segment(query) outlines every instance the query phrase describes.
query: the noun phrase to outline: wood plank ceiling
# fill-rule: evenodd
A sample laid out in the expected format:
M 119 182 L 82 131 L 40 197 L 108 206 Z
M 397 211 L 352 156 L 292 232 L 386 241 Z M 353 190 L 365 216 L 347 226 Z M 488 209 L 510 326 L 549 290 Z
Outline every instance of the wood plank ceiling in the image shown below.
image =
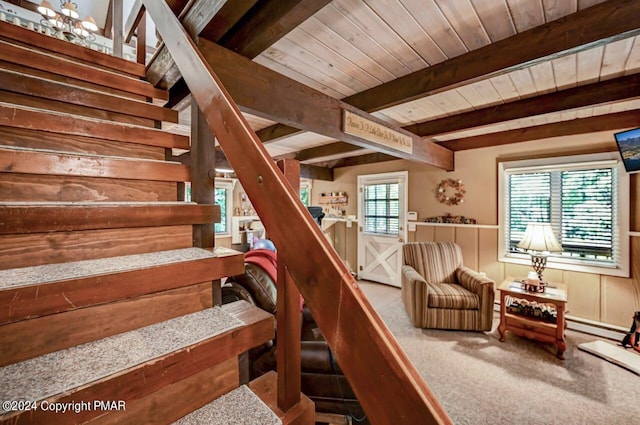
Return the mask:
M 255 62 L 337 99 L 341 99 L 388 122 L 455 150 L 473 148 L 559 135 L 626 128 L 639 125 L 640 63 L 640 11 L 633 0 L 315 0 L 316 12 L 312 6 L 294 16 L 301 24 L 288 28 L 284 18 L 269 30 L 273 36 L 242 50 L 241 30 L 230 37 L 212 40 L 252 58 Z M 315 133 L 296 131 L 263 117 L 246 115 L 273 157 L 296 157 L 304 163 L 334 167 L 392 158 Z M 267 9 L 279 0 L 256 1 L 255 9 Z M 613 24 L 629 13 L 635 13 L 619 29 Z M 285 0 L 291 10 L 306 2 Z M 567 28 L 567 33 L 554 33 L 558 28 Z

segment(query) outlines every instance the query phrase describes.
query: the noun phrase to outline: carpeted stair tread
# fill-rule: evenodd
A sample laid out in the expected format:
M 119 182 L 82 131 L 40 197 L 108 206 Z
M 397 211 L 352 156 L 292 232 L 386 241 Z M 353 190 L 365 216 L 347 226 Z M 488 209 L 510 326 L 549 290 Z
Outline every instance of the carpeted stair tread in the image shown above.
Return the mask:
M 173 423 L 177 425 L 223 424 L 246 425 L 273 425 L 282 424 L 282 422 L 269 407 L 246 386 L 243 385 Z
M 106 377 L 119 374 L 129 369 L 206 340 L 243 325 L 241 321 L 220 307 L 215 307 L 99 340 L 80 345 L 0 368 L 0 400 L 41 400 L 68 392 Z
M 213 251 L 199 248 L 185 248 L 179 249 L 149 253 L 114 257 L 55 264 L 0 270 L 0 290 L 11 289 L 33 285 L 51 283 L 64 280 L 72 279 L 160 266 L 166 264 L 233 255 L 241 255 L 236 251 L 224 248 L 217 248 Z

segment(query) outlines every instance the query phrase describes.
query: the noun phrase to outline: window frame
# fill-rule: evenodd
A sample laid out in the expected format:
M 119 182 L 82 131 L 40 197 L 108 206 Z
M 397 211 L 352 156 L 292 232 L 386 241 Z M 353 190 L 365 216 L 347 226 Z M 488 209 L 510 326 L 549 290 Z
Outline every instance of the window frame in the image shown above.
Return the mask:
M 400 210 L 402 183 L 399 181 L 391 179 L 380 179 L 382 180 L 370 181 L 362 185 L 362 223 L 363 233 L 367 235 L 391 237 L 398 237 L 401 235 L 403 227 L 403 214 Z M 381 216 L 374 215 L 370 216 L 366 213 L 367 198 L 366 197 L 366 188 L 369 186 L 378 186 L 381 185 L 398 185 L 398 198 L 375 199 L 373 202 L 386 201 L 387 210 L 389 211 L 390 201 L 396 200 L 398 204 L 398 215 L 396 216 L 391 215 Z M 394 233 L 373 231 L 367 230 L 367 217 L 376 217 L 384 219 L 389 229 L 389 221 L 392 219 L 397 219 L 398 223 L 397 232 Z
M 233 212 L 233 195 L 236 179 L 224 179 L 216 178 L 214 184 L 214 189 L 226 189 L 225 216 L 225 232 L 219 232 L 215 231 L 215 224 L 214 227 L 214 235 L 221 238 L 226 237 L 231 237 L 231 225 L 232 227 L 231 219 Z M 221 210 L 221 219 L 223 214 Z
M 630 277 L 629 251 L 630 209 L 630 196 L 629 175 L 625 170 L 617 152 L 608 152 L 604 153 L 545 158 L 498 161 L 498 261 L 526 265 L 531 265 L 530 256 L 525 253 L 514 253 L 508 252 L 507 235 L 508 223 L 506 199 L 507 195 L 507 175 L 512 174 L 532 172 L 564 171 L 604 167 L 609 168 L 615 168 L 617 181 L 612 185 L 618 189 L 613 194 L 614 202 L 617 202 L 613 227 L 614 244 L 618 249 L 614 255 L 614 264 L 608 265 L 578 258 L 549 256 L 547 262 L 547 268 L 624 277 Z M 561 222 L 552 223 L 555 229 Z
M 312 179 L 302 178 L 300 180 L 300 187 L 299 194 L 300 200 L 304 203 L 302 199 L 302 191 L 307 189 L 308 193 L 308 203 L 307 207 L 312 205 L 311 199 L 312 199 Z

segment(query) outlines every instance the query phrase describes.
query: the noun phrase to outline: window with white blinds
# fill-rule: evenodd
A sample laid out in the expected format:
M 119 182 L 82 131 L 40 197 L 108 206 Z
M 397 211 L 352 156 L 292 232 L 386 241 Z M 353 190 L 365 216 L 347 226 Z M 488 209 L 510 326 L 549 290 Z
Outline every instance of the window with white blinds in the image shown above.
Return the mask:
M 399 183 L 382 183 L 380 184 L 370 184 L 364 186 L 364 231 L 368 233 L 391 235 L 399 235 L 400 218 L 399 203 L 400 202 Z
M 628 276 L 628 228 L 629 201 L 628 176 L 617 160 L 609 160 L 578 162 L 582 156 L 575 161 L 559 162 L 558 158 L 551 160 L 535 160 L 501 163 L 500 184 L 504 195 L 500 197 L 500 230 L 502 234 L 499 253 L 502 260 L 517 259 L 527 260 L 528 255 L 516 246 L 523 238 L 528 222 L 550 222 L 564 251 L 549 255 L 549 266 L 564 269 Z
M 561 241 L 565 254 L 575 257 L 586 258 L 610 262 L 614 262 L 614 229 L 616 213 L 616 205 L 614 197 L 615 174 L 616 170 L 612 168 L 564 171 L 560 175 L 561 189 L 560 193 L 561 211 Z

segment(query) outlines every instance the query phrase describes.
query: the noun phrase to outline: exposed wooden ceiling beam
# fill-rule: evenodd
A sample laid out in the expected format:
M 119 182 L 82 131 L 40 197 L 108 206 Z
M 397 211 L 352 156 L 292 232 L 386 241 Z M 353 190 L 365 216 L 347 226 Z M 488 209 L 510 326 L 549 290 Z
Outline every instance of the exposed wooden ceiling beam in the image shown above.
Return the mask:
M 316 180 L 333 181 L 334 179 L 333 169 L 331 168 L 314 165 L 306 164 L 300 164 L 300 178 L 306 178 Z
M 491 76 L 501 75 L 549 59 L 549 56 L 562 56 L 599 45 L 603 45 L 616 39 L 627 38 L 638 32 L 639 22 L 636 17 L 640 15 L 640 2 L 627 0 L 609 0 L 546 24 L 539 26 L 497 42 L 361 92 L 342 100 L 367 112 L 372 112 L 412 100 L 452 89 Z M 270 142 L 271 134 L 275 137 L 288 131 L 292 134 L 298 133 L 302 130 L 277 124 L 264 130 L 262 139 L 264 143 Z
M 225 4 L 217 15 L 216 14 L 200 33 L 199 36 L 214 42 L 217 42 L 240 21 L 242 17 L 258 3 L 258 0 L 227 0 Z
M 329 3 L 331 0 L 263 0 L 247 13 L 235 27 L 220 40 L 220 44 L 246 57 L 254 58 L 273 44 L 292 29 L 296 27 Z
M 440 142 L 438 143 L 449 148 L 454 151 L 458 151 L 490 147 L 557 137 L 585 134 L 596 132 L 622 130 L 640 126 L 640 114 L 636 111 L 621 112 L 546 124 L 476 136 L 461 138 Z M 379 162 L 390 160 L 385 157 L 378 158 L 369 154 L 328 162 L 318 163 L 314 165 L 330 166 L 333 168 Z
M 271 126 L 267 127 L 256 132 L 259 137 L 265 145 L 266 144 L 276 142 L 287 137 L 303 132 L 302 130 L 281 124 L 276 124 Z
M 640 97 L 640 74 L 628 76 L 546 94 L 512 102 L 501 104 L 403 127 L 407 130 L 424 137 L 458 131 L 516 119 L 612 102 L 622 101 Z
M 359 146 L 343 142 L 335 142 L 332 143 L 307 149 L 300 151 L 295 154 L 295 159 L 301 162 L 310 160 L 321 161 L 325 158 L 329 158 L 337 155 L 364 150 Z
M 555 55 L 563 56 L 637 34 L 640 23 L 640 2 L 627 0 L 609 0 L 540 26 L 535 27 L 523 32 L 443 62 L 412 73 L 343 99 L 347 103 L 369 112 L 375 111 L 429 95 L 452 89 L 491 76 L 500 75 L 547 60 Z
M 332 168 L 337 168 L 351 166 L 363 165 L 382 162 L 390 161 L 400 159 L 395 157 L 381 153 L 376 152 L 363 155 L 345 158 L 333 161 L 330 162 Z M 329 165 L 320 163 L 314 165 Z
M 453 169 L 453 157 L 452 152 L 406 131 L 392 127 L 384 121 L 356 109 L 334 98 L 263 66 L 212 42 L 200 38 L 198 42 L 202 54 L 212 68 L 241 110 L 271 120 L 299 126 L 306 130 L 341 140 L 366 148 L 371 148 L 398 157 L 425 163 L 449 170 Z M 353 112 L 369 121 L 402 134 L 412 141 L 413 149 L 410 153 L 347 133 L 342 129 L 344 110 Z
M 640 73 L 630 76 L 614 79 L 508 103 L 450 116 L 404 127 L 404 129 L 423 137 L 468 129 L 511 120 L 611 102 L 631 99 L 640 97 Z M 321 160 L 324 158 L 348 152 L 354 153 L 362 149 L 342 142 L 337 142 L 301 151 L 294 157 L 300 161 Z M 492 135 L 473 137 L 469 139 L 481 141 L 478 147 L 484 147 L 489 140 L 494 140 L 495 144 L 499 144 Z M 454 150 L 459 150 L 460 143 L 438 143 Z M 514 130 L 509 137 L 520 134 L 524 137 L 530 133 L 524 130 Z M 561 136 L 565 131 L 576 131 L 563 128 L 559 125 L 548 128 L 558 130 Z M 617 124 L 611 123 L 610 129 L 615 129 Z M 551 133 L 543 137 L 552 137 Z M 524 139 L 516 141 L 527 141 Z
M 333 171 L 331 168 L 314 165 L 304 164 L 300 164 L 300 177 L 316 180 L 333 181 L 334 179 Z M 222 169 L 233 169 L 233 168 L 228 161 L 223 151 L 220 147 L 216 147 L 215 158 L 215 168 Z M 179 158 L 182 163 L 186 165 L 191 165 L 190 151 L 185 153 L 179 157 Z
M 212 15 L 208 11 L 204 13 L 197 11 L 205 6 L 209 10 L 219 2 L 196 0 L 191 8 L 182 19 L 183 24 L 189 33 L 220 44 L 234 43 L 234 48 L 250 58 L 254 58 L 271 44 L 266 44 L 267 40 L 272 44 L 284 36 L 329 1 L 327 0 L 261 0 L 227 0 L 217 12 Z M 170 88 L 178 84 L 185 85 L 181 81 L 181 76 L 166 49 L 162 45 L 156 59 L 150 65 L 148 75 L 149 81 L 163 88 Z M 169 104 L 178 104 L 185 97 L 183 88 L 178 88 L 170 98 Z M 226 39 L 222 39 L 229 30 L 235 35 Z M 245 19 L 241 18 L 250 10 L 251 17 Z M 250 43 L 250 47 L 244 48 L 245 43 Z M 263 45 L 263 50 L 258 49 Z
M 192 38 L 199 34 L 223 7 L 225 3 L 220 1 L 194 0 L 186 5 L 180 12 L 180 18 L 183 25 Z M 160 88 L 169 89 L 178 81 L 182 78 L 181 74 L 166 47 L 163 43 L 148 66 L 147 73 L 147 80 Z M 174 0 L 175 7 L 179 7 L 178 3 L 185 0 Z M 180 102 L 181 98 L 173 101 L 175 103 Z M 172 3 L 169 3 L 170 8 Z
M 563 136 L 585 134 L 602 131 L 620 130 L 640 126 L 640 114 L 636 111 L 627 111 L 596 116 L 540 125 L 494 133 L 445 141 L 438 143 L 455 151 L 465 150 L 523 142 Z

